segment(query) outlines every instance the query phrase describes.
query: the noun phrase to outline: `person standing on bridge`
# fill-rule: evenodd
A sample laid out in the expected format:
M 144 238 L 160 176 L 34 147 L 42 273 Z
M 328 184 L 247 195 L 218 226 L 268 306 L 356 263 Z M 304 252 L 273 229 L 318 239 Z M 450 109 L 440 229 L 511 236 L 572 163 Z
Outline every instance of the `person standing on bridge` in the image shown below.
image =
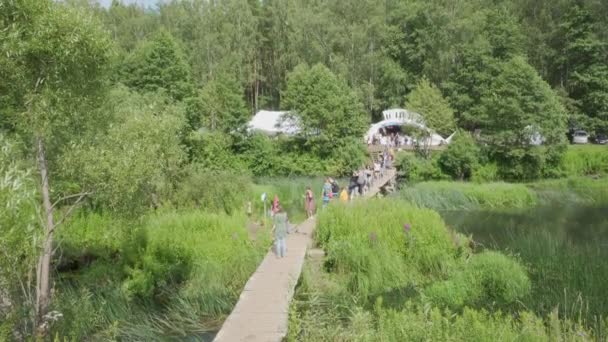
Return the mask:
M 329 203 L 329 202 L 333 195 L 332 188 L 332 186 L 329 178 L 326 178 L 322 191 L 322 196 L 323 208 L 325 208 Z
M 313 216 L 315 208 L 314 197 L 314 195 L 312 191 L 310 186 L 308 186 L 306 191 L 305 194 L 305 208 L 307 215 L 308 218 L 311 218 Z
M 288 220 L 286 212 L 283 209 L 281 205 L 278 205 L 276 210 L 277 210 L 273 218 L 273 230 L 275 241 L 275 249 L 277 257 L 281 258 L 285 257 L 287 248 L 286 243 L 286 238 L 288 231 Z

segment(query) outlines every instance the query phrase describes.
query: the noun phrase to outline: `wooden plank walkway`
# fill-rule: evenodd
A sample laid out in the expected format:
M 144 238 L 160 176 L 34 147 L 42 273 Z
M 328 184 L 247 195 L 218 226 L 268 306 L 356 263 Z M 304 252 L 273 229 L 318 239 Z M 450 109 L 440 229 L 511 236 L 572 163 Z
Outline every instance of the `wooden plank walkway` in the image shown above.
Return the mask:
M 287 256 L 281 259 L 277 258 L 273 252 L 269 251 L 257 269 L 247 282 L 234 309 L 223 324 L 213 341 L 220 342 L 254 341 L 259 342 L 279 342 L 286 336 L 290 302 L 294 294 L 295 287 L 300 276 L 305 259 L 307 249 L 312 246 L 313 240 L 312 235 L 316 225 L 315 219 L 311 218 L 299 225 L 296 232 L 289 234 L 287 238 Z M 364 196 L 371 197 L 377 194 L 382 186 L 391 181 L 395 176 L 395 170 L 388 170 L 383 179 L 379 180 Z

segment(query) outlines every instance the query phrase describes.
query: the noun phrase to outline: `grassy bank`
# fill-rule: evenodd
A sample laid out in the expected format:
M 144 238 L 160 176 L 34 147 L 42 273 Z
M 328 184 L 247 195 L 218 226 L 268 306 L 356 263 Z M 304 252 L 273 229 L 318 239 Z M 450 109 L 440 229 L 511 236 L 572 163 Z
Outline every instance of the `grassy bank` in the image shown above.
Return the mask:
M 60 256 L 57 299 L 53 308 L 65 315 L 53 328 L 56 335 L 73 340 L 163 340 L 198 336 L 218 328 L 224 316 L 229 313 L 236 302 L 244 284 L 267 250 L 269 239 L 268 234 L 259 234 L 255 242 L 251 241 L 245 228 L 246 221 L 243 215 L 220 215 L 191 211 L 179 212 L 170 211 L 148 215 L 138 222 L 124 221 L 104 215 L 90 214 L 77 217 L 59 231 Z
M 470 241 L 463 236 L 447 229 L 437 213 L 427 209 L 420 209 L 400 200 L 387 199 L 332 206 L 318 216 L 317 242 L 326 252 L 326 259 L 309 262 L 302 278 L 290 316 L 289 339 L 311 341 L 340 340 L 372 341 L 435 340 L 468 341 L 505 340 L 585 340 L 599 338 L 576 322 L 558 316 L 558 311 L 546 316 L 539 316 L 527 310 L 523 301 L 531 295 L 531 287 L 527 269 L 515 258 L 493 251 L 475 253 L 469 246 Z
M 534 206 L 539 202 L 536 194 L 523 184 L 497 183 L 488 183 L 484 184 L 442 181 L 436 182 L 426 182 L 404 187 L 399 191 L 399 197 L 423 207 L 439 210 L 466 209 L 522 208 Z
M 568 177 L 584 176 L 589 175 L 604 175 L 608 174 L 608 146 L 600 145 L 592 145 L 570 145 L 563 157 L 563 158 L 560 164 L 560 170 L 562 174 Z
M 573 177 L 561 179 L 544 180 L 526 184 L 498 183 L 473 183 L 442 181 L 426 182 L 419 183 L 409 186 L 403 186 L 398 193 L 398 197 L 420 206 L 437 210 L 467 210 L 490 209 L 515 209 L 528 208 L 540 205 L 547 205 L 559 203 L 601 204 L 608 203 L 608 178 Z
M 574 177 L 562 179 L 546 180 L 528 184 L 528 187 L 537 193 L 543 202 L 548 203 L 574 203 L 597 204 L 603 204 L 608 203 L 608 178 Z

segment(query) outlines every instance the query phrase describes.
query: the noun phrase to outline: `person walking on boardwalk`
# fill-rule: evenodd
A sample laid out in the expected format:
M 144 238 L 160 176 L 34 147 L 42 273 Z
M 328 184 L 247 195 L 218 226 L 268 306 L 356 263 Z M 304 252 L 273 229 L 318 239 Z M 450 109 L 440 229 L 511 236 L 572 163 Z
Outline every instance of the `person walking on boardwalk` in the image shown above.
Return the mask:
M 281 258 L 285 257 L 287 248 L 286 243 L 286 238 L 288 231 L 288 220 L 287 215 L 281 206 L 282 205 L 277 205 L 277 211 L 273 218 L 273 230 L 275 241 L 275 249 L 277 257 Z
M 310 186 L 308 186 L 305 193 L 305 208 L 307 215 L 308 218 L 311 218 L 314 214 L 315 207 L 314 200 L 314 195 L 312 191 Z
M 344 187 L 341 192 L 339 197 L 340 201 L 340 202 L 344 203 L 348 202 L 349 198 L 349 195 L 346 189 Z
M 323 184 L 322 194 L 323 208 L 325 208 L 329 203 L 330 199 L 331 199 L 333 194 L 332 192 L 332 188 L 331 183 L 329 178 L 326 178 L 324 185 Z
M 271 216 L 274 216 L 277 212 L 279 204 L 279 199 L 277 194 L 275 194 L 271 208 Z

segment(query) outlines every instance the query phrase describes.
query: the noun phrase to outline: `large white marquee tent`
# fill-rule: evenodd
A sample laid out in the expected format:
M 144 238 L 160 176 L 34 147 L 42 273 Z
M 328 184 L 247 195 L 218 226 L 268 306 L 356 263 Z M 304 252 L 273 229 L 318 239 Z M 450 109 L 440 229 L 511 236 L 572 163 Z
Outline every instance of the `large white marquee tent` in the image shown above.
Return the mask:
M 276 135 L 280 134 L 293 135 L 298 133 L 300 129 L 299 128 L 297 122 L 286 116 L 289 111 L 270 111 L 262 110 L 257 112 L 248 125 L 248 130 L 251 132 L 260 132 L 269 135 Z

